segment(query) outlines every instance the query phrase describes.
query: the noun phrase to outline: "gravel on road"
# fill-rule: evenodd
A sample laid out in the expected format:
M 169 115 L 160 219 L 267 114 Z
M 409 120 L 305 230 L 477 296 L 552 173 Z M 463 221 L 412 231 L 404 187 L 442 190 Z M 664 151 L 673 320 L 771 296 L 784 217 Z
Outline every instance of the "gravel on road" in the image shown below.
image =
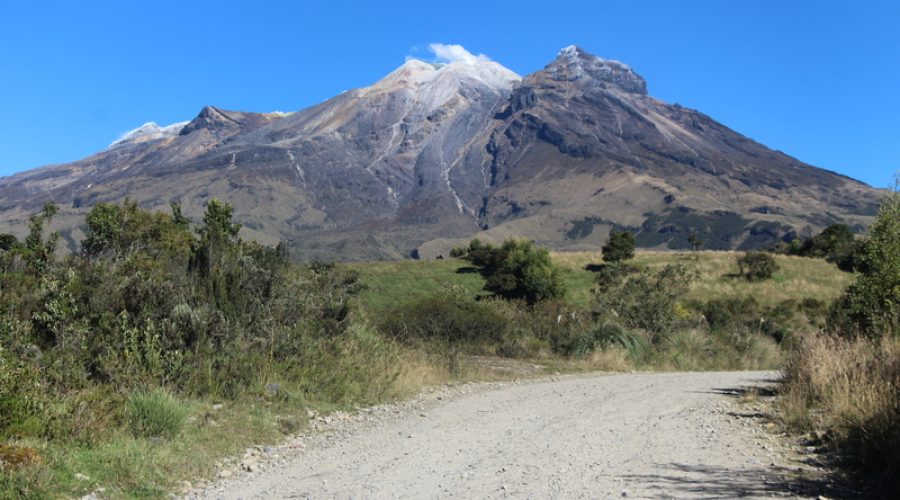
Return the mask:
M 772 372 L 705 372 L 697 373 L 651 373 L 560 376 L 534 381 L 476 384 L 433 389 L 410 401 L 364 409 L 352 414 L 313 415 L 313 429 L 276 447 L 253 450 L 223 469 L 217 482 L 186 494 L 190 498 L 242 499 L 257 498 L 668 498 L 803 497 L 789 477 L 804 471 L 787 443 L 766 431 L 759 415 L 733 397 L 748 387 L 765 386 L 777 376 Z

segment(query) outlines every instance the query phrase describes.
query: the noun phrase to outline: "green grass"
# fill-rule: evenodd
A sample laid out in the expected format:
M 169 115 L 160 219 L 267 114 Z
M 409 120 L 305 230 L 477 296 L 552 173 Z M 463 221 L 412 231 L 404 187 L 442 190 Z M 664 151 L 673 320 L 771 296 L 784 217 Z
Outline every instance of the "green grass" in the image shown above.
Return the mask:
M 181 432 L 187 417 L 187 407 L 166 390 L 157 389 L 149 391 L 138 391 L 130 395 L 126 403 L 126 414 L 129 426 L 134 435 L 140 437 L 160 437 L 171 438 L 176 436 Z
M 400 261 L 357 263 L 347 264 L 348 267 L 359 272 L 362 282 L 368 287 L 361 293 L 360 302 L 365 311 L 376 313 L 383 312 L 395 306 L 432 295 L 443 284 L 457 284 L 462 286 L 473 295 L 483 294 L 484 279 L 476 272 L 471 272 L 471 265 L 466 261 L 450 258 L 450 259 L 427 261 Z
M 298 405 L 286 403 L 232 402 L 214 412 L 209 404 L 200 400 L 183 403 L 191 418 L 176 439 L 137 437 L 127 431 L 104 436 L 89 445 L 72 443 L 60 445 L 37 441 L 22 443 L 35 447 L 43 458 L 43 464 L 0 478 L 0 497 L 15 492 L 15 496 L 29 498 L 61 498 L 85 495 L 100 488 L 104 489 L 103 498 L 160 498 L 172 491 L 179 481 L 213 477 L 216 471 L 213 461 L 235 455 L 252 445 L 277 441 L 283 436 L 276 414 L 298 412 Z
M 696 256 L 689 252 L 638 251 L 630 264 L 641 267 L 661 268 L 668 264 L 681 263 L 696 271 L 699 277 L 685 298 L 686 302 L 725 298 L 739 298 L 754 296 L 762 307 L 770 307 L 789 299 L 813 298 L 827 302 L 834 300 L 853 279 L 853 275 L 839 270 L 836 266 L 821 259 L 775 255 L 780 270 L 769 280 L 753 282 L 737 277 L 736 252 L 703 251 Z M 468 262 L 457 259 L 428 261 L 404 261 L 357 263 L 347 265 L 360 273 L 361 280 L 367 287 L 360 299 L 364 310 L 376 314 L 389 310 L 393 306 L 433 294 L 443 282 L 462 285 L 473 295 L 483 294 L 484 279 L 477 273 L 459 271 L 470 267 Z M 576 307 L 590 304 L 594 273 L 585 269 L 586 265 L 603 263 L 600 252 L 554 252 L 551 257 L 559 267 L 567 290 L 565 300 Z
M 340 341 L 321 340 L 322 345 L 311 346 L 308 359 L 290 380 L 278 380 L 279 392 L 274 395 L 263 390 L 265 379 L 256 390 L 251 387 L 236 400 L 223 400 L 207 397 L 176 397 L 162 390 L 138 392 L 124 400 L 120 419 L 113 418 L 110 425 L 93 424 L 98 427 L 81 439 L 68 439 L 64 436 L 15 440 L 9 444 L 35 449 L 42 463 L 17 470 L 0 472 L 0 498 L 77 498 L 103 487 L 103 498 L 162 498 L 177 490 L 180 481 L 214 480 L 218 470 L 216 463 L 237 455 L 249 447 L 275 443 L 307 426 L 307 409 L 328 412 L 404 397 L 417 392 L 426 384 L 439 384 L 449 380 L 428 361 L 383 339 L 362 325 L 354 325 Z
M 774 255 L 780 270 L 769 280 L 751 282 L 736 276 L 738 272 L 736 257 L 743 254 L 738 252 L 720 251 L 703 251 L 695 255 L 690 252 L 639 251 L 630 263 L 635 266 L 659 269 L 668 264 L 681 263 L 698 273 L 698 277 L 684 301 L 707 301 L 713 299 L 755 297 L 762 306 L 769 307 L 789 299 L 799 300 L 809 298 L 830 302 L 839 296 L 843 289 L 852 282 L 854 275 L 840 271 L 835 265 L 822 260 L 795 256 Z M 602 254 L 593 252 L 553 253 L 554 260 L 565 270 L 568 289 L 567 300 L 574 304 L 584 305 L 589 302 L 593 274 L 584 268 L 589 264 L 598 264 L 602 262 Z

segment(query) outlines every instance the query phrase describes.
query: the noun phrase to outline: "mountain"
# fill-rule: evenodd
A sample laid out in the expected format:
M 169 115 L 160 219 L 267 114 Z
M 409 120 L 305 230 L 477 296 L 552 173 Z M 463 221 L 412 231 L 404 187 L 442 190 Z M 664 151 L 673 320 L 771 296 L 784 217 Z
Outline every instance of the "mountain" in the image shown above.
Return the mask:
M 72 251 L 82 236 L 79 224 L 94 203 L 132 198 L 151 209 L 167 209 L 171 201 L 179 202 L 187 216 L 199 221 L 206 202 L 215 196 L 233 205 L 244 236 L 270 244 L 285 239 L 300 258 L 359 259 L 433 257 L 474 236 L 490 239 L 529 237 L 544 245 L 564 249 L 597 249 L 612 228 L 636 231 L 641 246 L 683 248 L 691 231 L 698 231 L 707 248 L 755 248 L 842 221 L 862 231 L 877 210 L 878 192 L 863 183 L 807 164 L 748 139 L 699 112 L 651 98 L 645 80 L 624 63 L 598 58 L 576 47 L 567 47 L 545 68 L 523 78 L 493 61 L 474 59 L 439 65 L 412 59 L 370 87 L 348 91 L 315 106 L 293 113 L 245 113 L 206 107 L 191 122 L 164 127 L 149 123 L 123 136 L 104 151 L 72 163 L 46 167 L 0 179 L 0 231 L 24 235 L 28 216 L 50 199 L 62 205 L 57 224 Z

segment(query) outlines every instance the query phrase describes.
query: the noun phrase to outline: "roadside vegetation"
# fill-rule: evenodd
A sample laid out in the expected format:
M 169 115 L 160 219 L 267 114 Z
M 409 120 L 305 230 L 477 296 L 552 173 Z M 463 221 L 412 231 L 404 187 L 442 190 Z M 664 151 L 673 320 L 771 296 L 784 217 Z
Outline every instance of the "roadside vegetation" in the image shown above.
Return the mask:
M 420 261 L 348 264 L 366 286 L 360 296 L 361 314 L 374 320 L 382 334 L 427 352 L 448 354 L 447 364 L 455 367 L 465 355 L 492 355 L 527 359 L 560 369 L 668 369 L 689 370 L 780 367 L 791 346 L 804 336 L 812 334 L 825 325 L 830 304 L 853 278 L 824 260 L 765 254 L 763 260 L 771 275 L 749 279 L 741 269 L 742 252 L 633 252 L 627 233 L 616 233 L 603 253 L 551 253 L 548 260 L 528 242 L 508 241 L 497 247 L 476 240 L 451 252 L 455 258 L 425 262 Z M 490 325 L 481 326 L 487 334 L 470 338 L 475 319 L 465 320 L 468 310 Z M 512 253 L 519 255 L 506 264 L 503 256 Z M 526 273 L 531 266 L 541 272 Z M 531 275 L 531 281 L 516 278 Z
M 479 367 L 478 359 L 496 355 L 549 371 L 771 369 L 788 365 L 788 380 L 808 380 L 797 355 L 826 345 L 817 332 L 826 329 L 864 335 L 869 349 L 888 349 L 879 332 L 896 330 L 896 309 L 872 310 L 892 301 L 872 291 L 884 287 L 876 260 L 880 246 L 866 244 L 858 278 L 823 259 L 792 255 L 699 251 L 702 241 L 694 240 L 692 252 L 635 252 L 631 233 L 615 233 L 600 253 L 551 253 L 529 241 L 511 240 L 495 245 L 474 241 L 442 260 L 335 264 L 291 262 L 284 244 L 273 248 L 242 240 L 228 205 L 212 199 L 201 222 L 187 221 L 176 204 L 170 213 L 145 212 L 132 202 L 97 204 L 85 218 L 86 236 L 77 255 L 57 255 L 58 235 L 46 229 L 57 211 L 51 203 L 31 219 L 27 238 L 0 237 L 0 496 L 35 498 L 77 496 L 103 488 L 109 497 L 160 497 L 176 489 L 180 480 L 215 477 L 216 461 L 253 445 L 274 442 L 307 426 L 308 412 L 347 409 L 410 395 L 428 385 L 498 376 Z M 820 396 L 792 396 L 792 426 L 815 425 L 801 416 L 827 400 Z
M 868 239 L 844 242 L 855 249 L 851 258 L 858 272 L 854 281 L 833 304 L 824 333 L 806 338 L 796 346 L 786 365 L 784 391 L 781 401 L 782 414 L 787 425 L 796 431 L 810 433 L 813 441 L 831 450 L 835 463 L 861 482 L 869 496 L 895 496 L 900 486 L 900 355 L 900 193 L 896 188 L 885 198 Z
M 285 247 L 269 248 L 240 239 L 228 205 L 213 199 L 202 222 L 192 227 L 175 205 L 171 214 L 146 212 L 131 202 L 96 205 L 86 217 L 86 234 L 80 254 L 57 258 L 54 251 L 59 236 L 45 229 L 57 211 L 51 203 L 31 219 L 30 232 L 23 242 L 5 235 L 0 258 L 0 497 L 40 498 L 81 495 L 102 487 L 109 497 L 163 496 L 180 478 L 212 476 L 212 461 L 248 445 L 272 440 L 298 426 L 306 408 L 330 408 L 371 403 L 407 393 L 401 366 L 413 364 L 392 344 L 363 323 L 353 321 L 352 299 L 361 286 L 354 273 L 331 264 L 296 265 L 288 260 Z

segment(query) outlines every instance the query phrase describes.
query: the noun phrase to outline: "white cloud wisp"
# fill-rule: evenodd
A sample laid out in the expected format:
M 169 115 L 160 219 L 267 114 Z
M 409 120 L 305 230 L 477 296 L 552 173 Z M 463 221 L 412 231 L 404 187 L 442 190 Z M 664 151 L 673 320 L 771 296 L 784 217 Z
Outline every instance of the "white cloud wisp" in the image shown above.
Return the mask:
M 470 63 L 492 61 L 489 57 L 483 54 L 475 55 L 465 49 L 462 45 L 454 44 L 430 43 L 428 47 L 429 52 L 433 54 L 435 58 L 435 62 L 442 63 L 451 63 L 461 61 L 461 62 Z

